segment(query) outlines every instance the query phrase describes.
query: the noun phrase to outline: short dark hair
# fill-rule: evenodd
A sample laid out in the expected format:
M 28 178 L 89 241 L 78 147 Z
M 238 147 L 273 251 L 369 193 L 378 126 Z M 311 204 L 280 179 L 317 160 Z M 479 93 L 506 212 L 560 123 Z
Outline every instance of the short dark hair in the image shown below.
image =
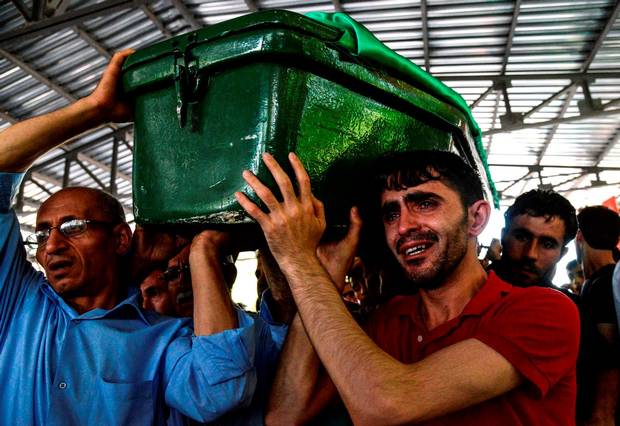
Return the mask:
M 466 208 L 484 197 L 482 182 L 478 173 L 460 157 L 452 152 L 435 150 L 420 150 L 410 152 L 392 153 L 378 160 L 373 171 L 375 192 L 379 194 L 386 190 L 401 190 L 431 181 L 440 181 L 458 193 L 464 208 Z
M 506 228 L 508 228 L 515 217 L 526 214 L 533 217 L 543 217 L 547 220 L 555 216 L 559 217 L 563 221 L 565 226 L 564 239 L 564 245 L 574 239 L 577 231 L 577 222 L 575 209 L 567 199 L 555 191 L 549 190 L 535 189 L 520 195 L 504 214 Z
M 566 270 L 569 271 L 579 266 L 578 260 L 574 259 L 570 261 L 566 264 Z
M 608 250 L 612 250 L 617 246 L 620 235 L 620 218 L 617 213 L 603 206 L 590 206 L 582 209 L 577 216 L 580 231 L 588 245 L 595 249 Z

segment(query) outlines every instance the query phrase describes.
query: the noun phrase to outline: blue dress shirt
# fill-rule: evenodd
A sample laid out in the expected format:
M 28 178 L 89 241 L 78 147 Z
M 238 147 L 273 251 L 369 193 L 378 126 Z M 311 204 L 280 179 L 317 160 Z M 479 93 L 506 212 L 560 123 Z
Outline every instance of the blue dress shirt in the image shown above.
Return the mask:
M 262 422 L 262 407 L 247 408 L 250 404 L 255 405 L 258 398 L 253 398 L 258 378 L 267 383 L 286 333 L 286 327 L 278 327 L 239 311 L 239 328 L 208 336 L 193 336 L 188 319 L 167 318 L 141 309 L 139 295 L 135 293 L 110 310 L 96 309 L 80 315 L 62 300 L 48 284 L 42 273 L 36 271 L 27 260 L 16 216 L 10 206 L 23 175 L 18 173 L 0 173 L 0 384 L 2 391 L 0 402 L 0 425 L 129 425 L 174 424 L 185 421 L 182 414 L 203 422 L 213 421 L 228 412 L 233 424 Z

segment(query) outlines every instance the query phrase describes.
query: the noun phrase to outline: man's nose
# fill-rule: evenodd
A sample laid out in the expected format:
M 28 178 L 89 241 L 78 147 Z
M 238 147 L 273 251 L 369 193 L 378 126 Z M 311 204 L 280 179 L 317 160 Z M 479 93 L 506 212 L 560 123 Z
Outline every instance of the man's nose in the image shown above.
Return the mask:
M 525 250 L 525 254 L 526 258 L 533 260 L 536 260 L 538 257 L 538 244 L 536 240 L 532 240 L 526 245 Z
M 142 308 L 145 310 L 154 310 L 154 306 L 152 301 L 150 297 L 147 297 L 143 295 Z
M 57 228 L 53 228 L 50 232 L 49 236 L 45 244 L 44 248 L 47 253 L 52 254 L 64 249 L 66 246 L 67 241 L 67 237 L 62 234 Z
M 419 223 L 416 215 L 412 214 L 405 209 L 403 209 L 399 217 L 399 226 L 398 230 L 400 235 L 407 235 L 410 231 L 419 227 Z

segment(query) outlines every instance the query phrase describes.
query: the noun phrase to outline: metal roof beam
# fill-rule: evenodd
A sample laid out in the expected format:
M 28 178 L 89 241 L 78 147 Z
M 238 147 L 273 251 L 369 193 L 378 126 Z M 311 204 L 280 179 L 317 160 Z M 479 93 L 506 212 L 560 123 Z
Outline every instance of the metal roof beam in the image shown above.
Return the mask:
M 107 190 L 107 186 L 88 168 L 85 164 L 76 158 L 75 161 L 91 178 L 96 183 L 99 185 L 102 190 Z
M 76 100 L 73 96 L 57 85 L 13 56 L 13 54 L 11 60 L 17 60 L 17 62 L 21 62 L 19 66 L 25 65 L 26 69 L 32 76 L 48 86 L 49 87 L 60 92 L 64 97 L 71 101 Z M 83 161 L 93 165 L 110 173 L 111 167 L 92 158 L 78 151 L 84 150 L 84 146 L 80 146 L 77 150 L 77 158 Z M 65 150 L 68 152 L 73 152 L 73 150 L 68 150 L 65 146 L 65 144 L 84 136 L 89 133 L 86 132 L 65 142 L 60 148 Z M 3 113 L 0 117 L 12 123 L 19 121 L 6 113 Z M 117 172 L 117 176 L 127 181 L 131 182 L 131 178 L 123 173 Z M 114 124 L 110 125 L 114 130 L 115 132 L 119 130 L 118 126 Z M 0 48 L 0 53 L 9 53 L 7 52 L 3 52 Z M 123 137 L 119 135 L 118 137 Z
M 541 151 L 537 157 L 537 165 L 539 165 L 547 151 L 549 146 L 553 140 L 559 126 L 561 122 L 556 123 L 558 124 L 554 124 L 547 135 Z M 568 91 L 565 99 L 557 118 L 562 119 L 566 113 L 571 103 L 578 87 L 572 86 Z
M 0 55 L 5 57 L 37 80 L 62 96 L 70 102 L 74 102 L 79 99 L 65 89 L 24 62 L 6 50 L 0 48 Z M 106 125 L 115 130 L 119 129 L 117 125 L 113 123 Z M 70 139 L 70 141 L 74 140 L 80 137 L 80 134 L 75 138 Z
M 492 85 L 475 100 L 469 107 L 471 109 L 473 109 L 478 105 L 493 91 L 494 91 L 494 86 Z
M 45 4 L 45 0 L 32 0 L 32 6 L 31 15 L 32 21 L 39 21 L 43 19 L 44 18 Z
M 182 0 L 170 0 L 170 2 L 187 22 L 193 30 L 199 29 L 203 26 L 196 18 L 194 15 L 188 8 Z
M 494 126 L 498 116 L 500 99 L 499 92 L 496 92 L 496 95 L 494 105 L 492 118 L 491 122 L 491 126 Z M 493 140 L 493 135 L 490 135 L 488 139 L 488 143 L 485 149 L 486 152 L 489 152 L 491 148 Z
M 586 72 L 589 68 L 594 60 L 608 34 L 612 28 L 616 21 L 620 13 L 620 1 L 616 1 L 616 3 L 609 16 L 606 23 L 593 46 L 592 47 L 588 56 L 582 65 L 581 70 L 582 72 Z
M 513 43 L 515 31 L 518 20 L 518 16 L 520 12 L 521 0 L 516 0 L 514 6 L 513 10 L 513 14 L 509 31 L 507 37 L 506 46 L 502 63 L 501 70 L 501 74 L 504 75 L 506 70 L 507 65 L 509 60 Z
M 40 189 L 44 192 L 49 195 L 50 195 L 54 194 L 44 185 L 40 183 L 32 176 L 30 176 L 29 179 L 30 183 L 31 182 Z
M 28 22 L 32 20 L 31 13 L 26 6 L 21 0 L 12 0 L 13 4 L 22 16 L 24 20 Z
M 614 133 L 608 140 L 607 144 L 601 152 L 597 157 L 595 165 L 596 163 L 597 167 L 604 159 L 614 148 L 620 140 L 620 125 Z
M 251 12 L 255 12 L 259 10 L 259 8 L 255 0 L 245 0 L 246 5 Z
M 615 182 L 603 184 L 598 185 L 594 186 L 593 185 L 582 187 L 566 189 L 567 190 L 559 190 L 556 192 L 563 193 L 568 193 L 567 197 L 575 191 L 587 190 L 591 190 L 593 188 L 612 187 L 616 187 L 620 186 L 620 180 L 619 182 Z
M 109 173 L 112 171 L 112 166 L 108 165 L 82 153 L 78 153 L 77 158 L 82 161 L 90 164 Z M 117 171 L 116 174 L 117 177 L 129 182 L 131 182 L 131 177 L 121 172 Z
M 430 58 L 429 47 L 428 24 L 428 15 L 427 0 L 421 0 L 420 7 L 421 16 L 422 32 L 423 43 L 424 59 L 425 70 L 430 73 Z
M 111 52 L 92 37 L 85 29 L 80 26 L 74 26 L 73 29 L 77 34 L 100 54 L 105 57 L 109 60 L 112 56 Z
M 620 167 L 594 166 L 572 165 L 545 165 L 523 164 L 512 164 L 494 163 L 490 163 L 489 167 L 516 168 L 530 168 L 534 167 L 541 170 L 546 169 L 570 169 L 583 170 L 588 173 L 599 173 L 605 171 L 620 171 Z
M 52 89 L 61 91 L 61 95 L 62 95 L 72 101 L 76 99 L 73 96 L 61 88 L 39 73 L 24 64 L 28 68 L 28 72 L 32 72 L 31 74 L 40 81 L 52 88 Z M 104 164 L 78 151 L 77 157 L 81 160 L 89 163 L 99 168 L 109 172 L 110 170 L 110 166 Z M 4 112 L 2 118 L 6 118 L 8 122 L 14 123 L 18 121 L 15 118 Z M 131 181 L 131 178 L 124 174 L 119 172 L 117 176 L 125 180 Z M 112 126 L 116 131 L 119 126 L 113 125 Z M 60 148 L 69 151 L 64 146 Z M 0 53 L 5 53 L 1 48 Z M 17 58 L 14 57 L 10 60 L 17 59 Z M 78 148 L 82 150 L 83 146 Z M 80 137 L 85 135 L 83 133 Z
M 556 99 L 561 96 L 568 92 L 574 85 L 574 83 L 570 83 L 570 84 L 566 86 L 533 108 L 522 115 L 524 119 L 535 113 L 541 109 L 548 105 Z
M 165 26 L 163 23 L 151 9 L 145 4 L 139 6 L 143 12 L 147 17 L 158 29 L 165 37 L 170 38 L 172 34 Z
M 110 138 L 117 137 L 127 132 L 133 125 L 126 125 L 117 129 L 110 133 L 102 136 L 78 147 L 66 151 L 54 157 L 40 163 L 36 164 L 31 167 L 31 171 L 39 171 L 64 159 L 76 155 L 83 150 L 107 142 Z M 92 129 L 66 141 L 65 144 L 85 136 L 93 132 L 102 129 L 99 126 L 98 128 Z
M 29 177 L 46 182 L 47 183 L 58 187 L 62 189 L 63 185 L 62 181 L 60 181 L 52 177 L 39 172 L 34 171 L 29 173 Z
M 492 129 L 483 132 L 482 136 L 487 136 L 500 133 L 506 133 L 526 129 L 530 129 L 551 126 L 564 123 L 577 122 L 598 117 L 604 117 L 618 115 L 620 116 L 620 109 L 614 109 L 610 110 L 598 111 L 595 112 L 560 118 L 556 118 L 551 120 L 533 123 L 523 123 L 523 124 L 496 129 Z
M 57 16 L 63 14 L 66 10 L 71 0 L 46 0 L 46 5 L 44 10 L 44 14 L 46 17 Z
M 558 187 L 575 181 L 579 179 L 580 179 L 587 174 L 587 172 L 584 172 L 577 174 L 577 176 L 574 176 L 563 181 L 555 184 L 553 184 L 554 190 Z M 548 178 L 548 176 L 544 176 L 547 178 Z
M 531 80 L 535 81 L 544 80 L 570 80 L 574 82 L 579 82 L 584 80 L 611 79 L 620 79 L 620 71 L 612 72 L 598 72 L 576 73 L 548 73 L 544 74 L 536 73 L 512 74 L 504 75 L 490 75 L 472 74 L 460 75 L 456 74 L 444 75 L 435 75 L 435 77 L 443 81 L 491 81 L 495 83 L 510 82 L 514 80 L 520 81 L 523 80 Z
M 6 58 L 15 65 L 25 71 L 32 76 L 32 77 L 48 87 L 52 90 L 55 91 L 71 103 L 77 100 L 77 98 L 59 85 L 53 82 L 48 78 L 21 60 L 11 53 L 1 48 L 0 49 L 0 55 Z
M 529 177 L 532 172 L 531 170 L 528 170 L 526 173 L 517 179 L 513 180 L 507 187 L 501 190 L 501 192 L 503 192 L 507 191 L 517 184 L 518 183 L 529 178 Z
M 0 119 L 4 121 L 8 122 L 12 124 L 17 123 L 15 122 L 19 121 L 6 112 L 0 111 Z
M 613 106 L 620 103 L 620 98 L 617 98 L 612 100 L 607 102 L 608 103 L 603 104 L 603 109 L 605 109 L 611 106 Z
M 38 210 L 38 209 L 42 203 L 42 202 L 33 199 L 29 197 L 24 196 L 22 199 L 22 205 L 25 206 Z M 35 228 L 34 227 L 28 226 L 27 230 L 30 229 L 30 232 L 34 232 Z M 24 225 L 20 223 L 20 228 L 24 230 Z M 20 212 L 24 214 L 23 209 L 19 209 Z
M 0 33 L 0 47 L 5 47 L 15 41 L 35 36 L 48 34 L 57 30 L 81 23 L 85 21 L 125 9 L 137 7 L 147 0 L 107 0 L 96 4 L 72 10 L 61 15 L 46 19 L 30 25 L 25 26 L 21 28 Z

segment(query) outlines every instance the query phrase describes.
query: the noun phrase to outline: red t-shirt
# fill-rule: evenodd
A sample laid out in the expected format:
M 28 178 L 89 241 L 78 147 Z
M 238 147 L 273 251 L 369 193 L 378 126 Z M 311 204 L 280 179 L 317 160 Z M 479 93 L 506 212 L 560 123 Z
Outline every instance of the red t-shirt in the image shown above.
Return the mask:
M 498 278 L 491 272 L 486 283 L 467 305 L 459 316 L 435 328 L 429 332 L 416 311 L 419 304 L 419 296 L 399 296 L 394 298 L 373 315 L 367 327 L 368 334 L 383 350 L 404 363 L 414 363 L 445 347 L 470 338 L 475 338 L 497 351 L 513 365 L 525 379 L 524 383 L 511 391 L 500 396 L 457 412 L 423 423 L 425 425 L 458 425 L 462 426 L 503 425 L 574 425 L 576 392 L 575 367 L 579 344 L 579 319 L 578 312 L 573 302 L 559 291 L 538 287 L 522 288 L 514 287 Z

